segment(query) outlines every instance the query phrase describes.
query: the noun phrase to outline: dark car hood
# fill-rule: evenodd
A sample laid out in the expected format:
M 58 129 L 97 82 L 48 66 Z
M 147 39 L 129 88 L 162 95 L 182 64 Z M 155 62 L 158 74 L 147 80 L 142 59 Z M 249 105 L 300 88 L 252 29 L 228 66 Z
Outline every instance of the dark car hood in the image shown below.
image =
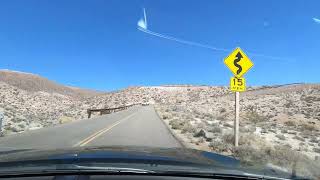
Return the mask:
M 163 165 L 180 166 L 199 167 L 199 166 L 208 168 L 217 169 L 235 170 L 238 172 L 245 172 L 262 175 L 271 175 L 285 177 L 290 177 L 290 174 L 276 170 L 267 168 L 249 169 L 241 165 L 240 161 L 234 158 L 214 153 L 204 151 L 181 148 L 161 148 L 139 147 L 126 147 L 122 146 L 112 147 L 97 147 L 80 147 L 67 149 L 45 150 L 39 150 L 25 149 L 0 152 L 0 167 L 17 166 L 23 166 L 26 161 L 33 164 L 49 163 L 48 162 L 56 164 L 69 164 L 94 162 L 111 163 L 128 163 L 151 164 Z
M 110 162 L 115 161 L 119 161 L 122 159 L 128 161 L 134 161 L 138 160 L 145 161 L 149 163 L 153 161 L 162 162 L 199 164 L 204 165 L 219 165 L 237 167 L 240 163 L 237 159 L 230 157 L 208 152 L 190 149 L 180 148 L 161 148 L 139 147 L 126 147 L 122 146 L 102 147 L 81 147 L 64 149 L 48 150 L 39 150 L 27 149 L 15 150 L 0 152 L 0 162 L 15 162 L 19 161 L 42 160 L 58 160 L 62 162 L 64 161 L 89 160 L 102 160 Z

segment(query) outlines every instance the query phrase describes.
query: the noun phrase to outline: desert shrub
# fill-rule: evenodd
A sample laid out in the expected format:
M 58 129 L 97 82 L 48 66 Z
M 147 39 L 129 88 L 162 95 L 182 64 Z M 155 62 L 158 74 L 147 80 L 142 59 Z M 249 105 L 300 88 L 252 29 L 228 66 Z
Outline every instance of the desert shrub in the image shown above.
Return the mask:
M 191 125 L 191 124 L 187 122 L 188 123 L 186 123 L 183 125 L 181 133 L 194 133 L 196 130 L 196 128 Z
M 243 127 L 240 127 L 240 132 L 245 133 L 252 133 L 256 131 L 256 127 L 254 126 L 247 126 Z
M 276 129 L 269 129 L 268 131 L 273 133 L 277 133 Z
M 261 139 L 256 135 L 252 133 L 243 133 L 245 134 L 241 134 L 239 140 L 239 145 L 249 145 L 259 142 L 261 142 Z M 233 138 L 232 136 L 232 140 L 233 142 Z
M 287 126 L 296 126 L 296 123 L 293 121 L 287 121 L 283 123 Z
M 209 113 L 204 113 L 203 116 L 208 119 L 213 119 L 214 117 L 214 115 Z
M 220 115 L 216 117 L 217 120 L 221 120 L 222 121 L 226 119 L 226 116 L 224 115 Z
M 172 117 L 172 115 L 168 113 L 164 113 L 166 114 L 162 114 L 162 119 L 166 120 L 167 119 L 171 119 Z
M 254 124 L 253 126 L 250 125 L 246 128 L 250 129 L 248 131 L 249 133 L 253 133 L 256 132 L 257 128 Z
M 305 139 L 299 136 L 295 136 L 292 138 L 300 141 L 303 141 L 304 143 Z
M 278 135 L 274 136 L 281 140 L 285 140 L 287 138 L 285 136 L 281 134 L 276 134 Z
M 27 119 L 23 116 L 18 116 L 20 115 L 16 116 L 11 120 L 16 123 L 25 122 L 26 120 Z
M 293 116 L 294 114 L 294 113 L 290 111 L 291 112 L 287 112 L 287 113 L 289 116 Z
M 292 100 L 287 100 L 287 102 L 283 105 L 287 108 L 289 108 L 294 106 L 294 104 Z
M 265 163 L 270 163 L 281 166 L 282 167 L 286 167 L 291 168 L 293 163 L 306 157 L 292 150 L 288 147 L 287 146 L 283 146 L 267 147 L 269 146 L 263 147 L 256 147 L 249 145 L 243 145 L 236 148 L 235 148 L 234 152 L 234 156 L 240 159 L 242 163 L 249 165 L 255 165 L 258 163 L 267 164 Z
M 255 124 L 261 122 L 267 122 L 268 118 L 266 116 L 262 115 L 261 115 L 255 111 L 251 111 L 247 112 L 247 113 L 245 117 L 248 121 L 255 123 Z
M 205 139 L 206 135 L 206 133 L 203 129 L 199 129 L 201 130 L 196 131 L 193 136 L 196 137 L 204 137 Z
M 305 146 L 305 143 L 304 142 L 300 142 L 299 145 L 300 146 Z
M 226 112 L 226 108 L 221 108 L 219 112 L 221 113 L 225 113 Z
M 169 124 L 172 128 L 173 129 L 182 129 L 184 123 L 182 121 L 176 120 L 171 120 L 169 123 Z
M 301 96 L 301 99 L 307 102 L 308 103 L 313 103 L 317 101 L 320 101 L 320 97 L 312 96 Z
M 287 129 L 283 129 L 282 128 L 281 133 L 287 133 L 289 131 Z
M 163 118 L 164 120 L 169 118 L 168 117 L 166 114 L 163 114 L 162 116 L 162 120 Z
M 205 123 L 204 122 L 200 122 L 196 125 L 197 127 L 197 129 L 206 129 L 207 127 Z
M 269 151 L 268 150 L 266 154 L 268 158 L 268 162 L 271 162 L 277 165 L 279 165 L 283 167 L 285 167 L 293 163 L 299 159 L 301 155 L 293 150 L 285 146 L 276 146 Z
M 311 137 L 310 142 L 314 143 L 318 143 L 319 141 L 318 142 L 317 137 L 313 137 L 315 136 Z
M 317 153 L 320 153 L 320 148 L 313 148 L 313 151 Z
M 228 123 L 224 123 L 223 126 L 232 128 L 234 126 Z
M 249 111 L 252 112 L 252 111 L 256 111 L 257 107 L 253 105 L 249 105 L 245 108 Z
M 302 124 L 300 128 L 301 131 L 314 131 L 316 129 L 314 125 L 306 124 Z
M 71 117 L 65 116 L 61 116 L 63 117 L 60 117 L 58 121 L 59 121 L 60 124 L 63 124 L 68 123 L 73 121 L 73 118 Z
M 285 144 L 284 146 L 290 149 L 292 148 L 292 145 L 288 144 Z
M 23 123 L 19 124 L 18 123 L 18 127 L 21 129 L 25 128 L 27 126 Z
M 176 106 L 173 106 L 172 105 L 171 110 L 176 112 L 180 109 Z
M 6 129 L 4 130 L 11 132 L 19 132 L 19 129 L 17 127 L 13 126 L 8 126 L 3 128 Z
M 226 143 L 230 144 L 234 144 L 234 135 L 230 133 L 226 133 L 228 134 L 224 134 L 222 137 L 223 142 Z
M 222 133 L 222 129 L 219 127 L 212 127 L 211 129 L 210 127 L 208 131 L 214 133 Z
M 234 150 L 233 154 L 236 158 L 240 159 L 241 163 L 245 164 L 246 165 L 253 165 L 257 163 L 259 163 L 266 162 L 267 160 L 264 152 L 261 150 L 254 148 L 251 146 L 245 145 L 241 145 L 243 146 L 235 147 Z
M 205 142 L 205 138 L 204 137 L 200 137 L 199 139 L 198 137 L 197 143 L 204 143 Z
M 233 147 L 232 145 L 226 143 L 219 140 L 215 140 L 211 142 L 210 141 L 209 146 L 213 151 L 218 152 L 225 152 L 232 151 Z

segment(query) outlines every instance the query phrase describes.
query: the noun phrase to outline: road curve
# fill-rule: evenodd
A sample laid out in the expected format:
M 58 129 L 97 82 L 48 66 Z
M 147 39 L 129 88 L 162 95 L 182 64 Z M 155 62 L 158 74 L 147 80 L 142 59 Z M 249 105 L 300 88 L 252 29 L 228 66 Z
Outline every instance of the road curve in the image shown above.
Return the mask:
M 85 146 L 135 146 L 156 147 L 167 148 L 182 147 L 180 143 L 172 135 L 166 126 L 158 116 L 153 107 L 154 106 L 135 106 L 126 110 L 110 114 L 83 120 L 76 121 L 66 124 L 35 130 L 25 132 L 0 138 L 0 151 L 5 151 L 15 149 L 58 149 Z

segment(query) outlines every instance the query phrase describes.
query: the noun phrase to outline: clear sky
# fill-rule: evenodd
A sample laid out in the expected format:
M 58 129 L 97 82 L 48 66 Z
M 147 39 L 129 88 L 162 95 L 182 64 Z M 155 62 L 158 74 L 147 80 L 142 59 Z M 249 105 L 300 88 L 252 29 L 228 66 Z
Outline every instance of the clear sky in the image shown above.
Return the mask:
M 241 1 L 229 0 L 214 1 L 207 0 L 108 0 L 7 0 L 0 2 L 0 69 L 9 69 L 36 73 L 58 82 L 69 85 L 102 90 L 112 90 L 137 85 L 189 84 L 228 85 L 232 73 L 223 65 L 223 60 L 229 53 L 182 44 L 150 35 L 137 30 L 137 22 L 142 16 L 142 7 L 146 8 L 148 20 L 148 28 L 153 31 L 167 35 L 216 47 L 228 49 L 233 49 L 238 46 L 242 48 L 254 62 L 254 66 L 246 75 L 247 85 L 263 85 L 299 82 L 320 82 L 320 19 L 320 0 L 265 0 L 245 0 Z M 285 58 L 283 59 L 274 59 L 250 56 L 250 52 Z

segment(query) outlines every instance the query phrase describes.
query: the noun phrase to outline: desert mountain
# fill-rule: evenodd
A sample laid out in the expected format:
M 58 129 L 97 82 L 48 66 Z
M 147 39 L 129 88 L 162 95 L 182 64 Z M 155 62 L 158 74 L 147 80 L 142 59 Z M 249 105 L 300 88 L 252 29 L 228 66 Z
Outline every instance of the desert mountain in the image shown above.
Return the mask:
M 0 82 L 3 82 L 9 85 L 16 87 L 16 88 L 30 92 L 36 92 L 40 91 L 50 93 L 55 93 L 76 97 L 86 97 L 99 94 L 99 92 L 92 90 L 88 90 L 74 87 L 66 86 L 60 84 L 35 74 L 16 71 L 4 70 L 0 70 Z

